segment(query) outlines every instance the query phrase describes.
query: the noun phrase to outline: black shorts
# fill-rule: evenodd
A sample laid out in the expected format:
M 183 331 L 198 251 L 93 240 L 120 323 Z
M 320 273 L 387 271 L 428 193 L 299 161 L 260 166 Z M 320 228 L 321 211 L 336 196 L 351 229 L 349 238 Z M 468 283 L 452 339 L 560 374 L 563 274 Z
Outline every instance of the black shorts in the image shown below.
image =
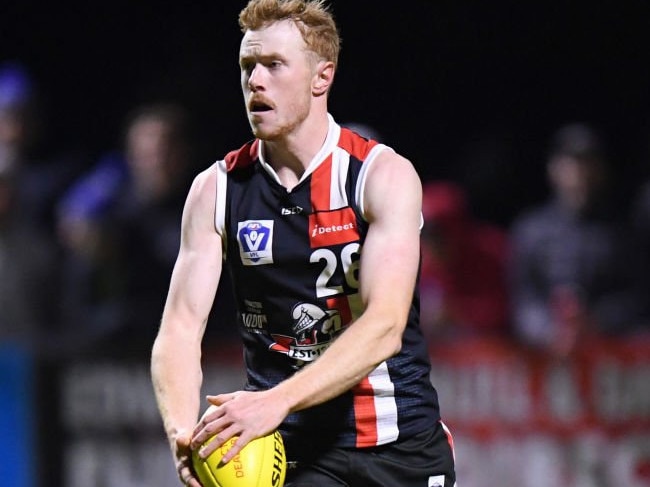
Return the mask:
M 290 463 L 284 487 L 456 487 L 454 462 L 453 441 L 446 427 L 440 422 L 431 429 L 417 434 L 409 438 L 386 445 L 361 449 L 333 448 L 313 459 L 309 463 L 303 462 Z

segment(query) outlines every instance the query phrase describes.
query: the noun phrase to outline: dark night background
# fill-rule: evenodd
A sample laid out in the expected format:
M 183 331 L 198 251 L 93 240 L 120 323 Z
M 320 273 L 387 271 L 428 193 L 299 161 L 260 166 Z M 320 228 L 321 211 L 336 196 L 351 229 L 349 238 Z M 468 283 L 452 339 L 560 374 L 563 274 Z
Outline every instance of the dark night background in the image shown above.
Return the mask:
M 380 2 L 341 0 L 331 2 L 344 40 L 340 65 L 329 108 L 339 122 L 365 122 L 380 131 L 384 141 L 411 159 L 424 179 L 447 177 L 461 181 L 470 191 L 475 210 L 482 217 L 506 224 L 518 210 L 542 197 L 545 190 L 543 167 L 544 151 L 549 135 L 561 124 L 572 121 L 591 122 L 605 134 L 622 188 L 629 190 L 648 172 L 650 54 L 650 6 L 644 0 L 519 2 L 502 0 L 487 2 L 415 0 L 404 2 Z M 240 36 L 236 19 L 244 0 L 173 2 L 153 1 L 51 2 L 23 1 L 4 2 L 0 9 L 0 61 L 17 60 L 25 64 L 40 90 L 47 129 L 42 145 L 44 152 L 79 150 L 88 155 L 88 163 L 118 143 L 121 125 L 127 112 L 139 103 L 163 99 L 178 100 L 191 109 L 197 144 L 197 167 L 203 167 L 246 140 L 250 136 L 240 93 L 237 58 Z
M 622 204 L 630 203 L 641 182 L 650 179 L 650 3 L 646 0 L 482 0 L 412 0 L 408 1 L 330 0 L 343 40 L 339 69 L 330 100 L 330 110 L 339 123 L 365 123 L 380 132 L 383 141 L 413 161 L 423 179 L 449 178 L 466 186 L 475 215 L 506 227 L 520 211 L 544 198 L 546 190 L 544 167 L 546 146 L 553 132 L 564 123 L 579 121 L 591 124 L 605 135 Z M 29 71 L 39 94 L 44 127 L 37 158 L 63 160 L 80 158 L 90 167 L 104 153 L 119 146 L 125 116 L 138 105 L 157 101 L 178 101 L 188 108 L 192 117 L 196 172 L 251 138 L 239 85 L 238 53 L 241 36 L 236 19 L 246 0 L 126 0 L 88 1 L 0 0 L 0 63 L 17 60 Z M 49 404 L 36 421 L 40 474 L 46 485 L 68 473 L 62 458 L 95 431 L 79 431 L 61 422 L 62 378 L 69 372 L 60 362 L 40 364 L 36 380 L 38 404 Z M 134 447 L 129 428 L 96 438 L 97 458 L 105 458 L 102 448 L 116 440 L 124 449 L 108 452 L 121 458 L 149 447 L 148 436 L 137 439 Z M 119 391 L 130 405 L 130 387 L 98 389 L 98 401 Z M 627 443 L 621 443 L 619 455 L 631 459 Z M 149 392 L 149 375 L 144 375 L 144 387 L 132 390 Z M 602 449 L 604 459 L 614 451 L 614 443 Z M 635 385 L 634 378 L 621 377 L 622 384 Z M 512 440 L 505 435 L 507 450 L 514 452 Z M 601 450 L 601 436 L 597 444 L 586 444 Z

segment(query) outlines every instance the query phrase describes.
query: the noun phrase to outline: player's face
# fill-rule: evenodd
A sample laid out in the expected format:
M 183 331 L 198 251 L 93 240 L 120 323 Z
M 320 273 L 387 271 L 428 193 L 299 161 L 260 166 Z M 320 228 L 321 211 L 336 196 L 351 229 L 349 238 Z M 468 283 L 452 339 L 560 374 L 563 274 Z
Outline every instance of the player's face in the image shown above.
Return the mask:
M 298 29 L 292 21 L 281 21 L 254 31 L 247 31 L 242 40 L 240 51 L 241 84 L 249 122 L 255 137 L 266 140 L 276 140 L 289 135 L 308 117 L 311 106 L 312 95 L 311 86 L 315 73 L 314 62 Z

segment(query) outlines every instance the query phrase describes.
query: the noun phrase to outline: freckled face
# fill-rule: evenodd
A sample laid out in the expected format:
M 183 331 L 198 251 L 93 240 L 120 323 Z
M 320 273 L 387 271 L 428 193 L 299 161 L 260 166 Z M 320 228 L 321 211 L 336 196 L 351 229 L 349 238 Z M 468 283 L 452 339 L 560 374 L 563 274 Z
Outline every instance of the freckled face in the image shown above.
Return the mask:
M 241 42 L 240 53 L 241 84 L 249 122 L 254 135 L 262 140 L 276 140 L 292 133 L 307 117 L 311 108 L 312 94 L 312 83 L 315 73 L 313 60 L 299 31 L 293 22 L 287 20 L 271 24 L 258 30 L 246 32 Z

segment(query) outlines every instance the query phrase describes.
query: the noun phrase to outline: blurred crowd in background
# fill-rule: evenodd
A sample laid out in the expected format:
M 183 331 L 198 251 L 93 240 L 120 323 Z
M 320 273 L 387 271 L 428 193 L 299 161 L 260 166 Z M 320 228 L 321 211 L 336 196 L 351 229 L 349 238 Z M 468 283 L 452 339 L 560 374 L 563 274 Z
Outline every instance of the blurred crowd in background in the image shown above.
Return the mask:
M 650 332 L 650 298 L 649 275 L 650 242 L 648 238 L 649 184 L 639 185 L 638 194 L 621 195 L 615 177 L 616 168 L 603 143 L 603 136 L 586 123 L 571 123 L 558 128 L 549 142 L 545 156 L 548 195 L 545 201 L 520 210 L 507 226 L 480 220 L 472 215 L 466 190 L 459 184 L 447 181 L 425 182 L 423 212 L 425 221 L 422 237 L 423 266 L 422 291 L 422 319 L 428 336 L 435 341 L 441 338 L 506 337 L 558 357 L 567 357 L 580 344 L 591 338 L 631 336 Z
M 180 239 L 180 223 L 184 201 L 193 175 L 188 112 L 176 103 L 163 102 L 137 107 L 125 115 L 122 133 L 112 149 L 90 161 L 72 151 L 49 158 L 36 158 L 39 130 L 43 130 L 32 81 L 24 68 L 17 64 L 6 64 L 0 71 L 0 296 L 0 336 L 3 341 L 13 341 L 47 359 L 93 354 L 102 349 L 136 352 L 147 355 L 156 332 Z M 227 301 L 219 310 L 228 309 Z
M 14 62 L 0 66 L 0 310 L 0 341 L 17 343 L 39 355 L 51 358 L 91 354 L 100 349 L 128 351 L 147 357 L 158 325 L 180 239 L 180 223 L 185 196 L 198 167 L 194 156 L 191 114 L 183 105 L 163 101 L 135 107 L 124 115 L 123 131 L 111 150 L 90 159 L 72 151 L 43 156 L 37 147 L 44 127 L 34 83 L 25 67 Z M 561 356 L 569 355 L 576 346 L 592 337 L 631 336 L 650 333 L 650 181 L 621 186 L 615 156 L 606 145 L 607 138 L 586 121 L 575 121 L 555 128 L 544 155 L 547 201 L 518 209 L 508 223 L 483 220 L 473 213 L 468 188 L 456 180 L 424 180 L 422 245 L 421 314 L 426 339 L 433 341 L 498 337 Z M 228 282 L 224 279 L 215 308 L 215 324 L 208 327 L 208 336 L 235 337 Z

